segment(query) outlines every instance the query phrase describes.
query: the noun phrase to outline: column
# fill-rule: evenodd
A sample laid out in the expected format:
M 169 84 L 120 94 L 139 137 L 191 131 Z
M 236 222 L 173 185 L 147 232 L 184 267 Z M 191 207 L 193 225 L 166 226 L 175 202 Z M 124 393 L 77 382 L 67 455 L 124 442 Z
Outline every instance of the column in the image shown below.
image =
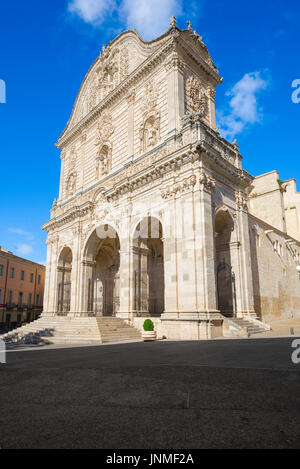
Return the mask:
M 48 311 L 49 306 L 50 284 L 51 277 L 52 259 L 52 241 L 50 237 L 49 237 L 46 242 L 47 246 L 47 255 L 46 268 L 45 281 L 45 285 L 43 303 L 43 312 L 47 313 Z
M 84 184 L 84 172 L 85 156 L 86 144 L 87 134 L 88 133 L 84 132 L 81 137 L 80 141 L 81 143 L 79 169 L 79 188 L 83 188 Z
M 170 59 L 166 65 L 166 70 L 168 74 L 167 78 L 168 94 L 168 129 L 169 133 L 180 129 L 181 118 L 184 116 L 185 109 L 184 108 L 184 63 L 180 59 L 177 53 L 173 52 L 171 55 Z
M 135 90 L 133 90 L 127 95 L 128 111 L 128 157 L 130 157 L 134 155 L 134 110 L 135 94 Z
M 48 298 L 47 313 L 55 314 L 57 311 L 58 289 L 57 265 L 58 259 L 57 260 L 58 254 L 58 236 L 54 235 L 51 239 L 51 245 L 52 243 L 51 252 L 50 266 L 49 273 L 49 277 Z
M 247 200 L 244 193 L 241 190 L 236 192 L 237 215 L 238 219 L 239 237 L 241 245 L 240 250 L 240 271 L 241 278 L 240 282 L 241 288 L 240 292 L 236 292 L 241 304 L 240 311 L 238 311 L 239 316 L 246 315 L 256 316 L 254 308 L 254 300 L 253 285 L 251 261 L 250 237 L 249 232 L 248 213 Z
M 130 293 L 132 286 L 131 287 L 132 263 L 132 250 L 130 246 L 130 239 L 131 238 L 127 237 L 120 240 L 120 257 L 119 280 L 120 284 L 119 293 L 120 301 L 119 310 L 115 316 L 128 320 L 130 319 L 130 314 L 132 310 L 131 304 L 131 297 Z
M 177 224 L 176 219 L 176 202 L 175 197 L 171 196 L 167 201 L 165 207 L 165 213 L 163 229 L 164 266 L 164 276 L 165 288 L 164 297 L 165 309 L 162 318 L 167 319 L 178 318 L 178 269 L 180 268 L 177 257 L 178 243 L 176 228 Z
M 79 299 L 80 297 L 79 310 L 78 315 L 85 316 L 93 313 L 93 287 L 94 277 L 95 261 L 83 259 L 80 264 L 80 294 Z
M 60 178 L 59 195 L 59 200 L 61 200 L 62 199 L 64 194 L 63 195 L 64 189 L 64 174 L 65 156 L 65 151 L 62 151 L 60 155 L 61 161 L 61 167 Z
M 71 292 L 70 315 L 73 315 L 77 313 L 79 309 L 80 298 L 79 297 L 80 290 L 79 286 L 80 280 L 81 256 L 80 249 L 80 241 L 81 229 L 80 225 L 76 225 L 73 230 L 73 238 L 74 240 L 72 252 L 72 260 L 71 283 Z
M 194 194 L 195 212 L 195 245 L 196 265 L 197 287 L 197 304 L 199 314 L 212 314 L 219 313 L 217 310 L 217 293 L 216 284 L 215 257 L 214 224 L 212 206 L 212 193 L 215 188 L 215 182 L 208 172 L 201 168 L 198 178 L 199 188 Z
M 182 195 L 177 200 L 177 213 L 176 222 L 178 225 L 178 244 L 177 257 L 179 262 L 180 268 L 178 272 L 178 295 L 179 317 L 183 317 L 186 319 L 198 319 L 197 306 L 196 281 L 196 276 L 194 252 L 195 245 L 194 240 L 194 218 L 193 213 L 194 209 L 193 204 L 193 192 L 191 191 Z M 191 181 L 190 184 L 192 189 L 196 178 L 190 177 Z

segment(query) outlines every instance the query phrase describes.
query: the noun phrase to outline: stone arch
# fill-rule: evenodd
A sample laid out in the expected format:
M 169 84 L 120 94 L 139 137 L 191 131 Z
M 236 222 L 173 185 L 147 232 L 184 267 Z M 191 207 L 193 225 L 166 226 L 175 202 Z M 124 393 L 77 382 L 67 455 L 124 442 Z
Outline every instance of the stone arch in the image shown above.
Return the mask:
M 164 310 L 164 296 L 165 292 L 164 283 L 164 259 L 163 236 L 163 230 L 161 221 L 155 217 L 148 216 L 143 218 L 136 224 L 132 239 L 133 249 L 133 308 L 137 316 L 160 316 Z
M 119 292 L 120 240 L 118 234 L 112 226 L 107 224 L 102 224 L 95 228 L 89 236 L 86 242 L 83 253 L 83 278 L 85 301 L 87 311 L 90 315 L 101 316 L 113 316 L 117 313 L 119 305 Z
M 218 308 L 223 315 L 227 317 L 231 317 L 235 315 L 236 309 L 235 277 L 235 275 L 232 266 L 232 234 L 234 230 L 234 221 L 228 209 L 223 207 L 216 213 L 214 226 L 215 226 L 216 275 L 217 281 L 217 292 Z
M 57 270 L 57 283 L 58 289 L 57 308 L 58 314 L 66 314 L 70 311 L 71 293 L 71 286 L 72 266 L 73 256 L 71 248 L 67 246 L 64 246 L 61 251 L 58 257 Z

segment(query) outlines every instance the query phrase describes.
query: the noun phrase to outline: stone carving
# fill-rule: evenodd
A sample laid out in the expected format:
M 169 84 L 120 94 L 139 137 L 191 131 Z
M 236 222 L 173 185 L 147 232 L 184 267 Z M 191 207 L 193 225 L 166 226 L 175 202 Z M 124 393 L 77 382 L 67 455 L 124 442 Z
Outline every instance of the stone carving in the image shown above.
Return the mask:
M 71 172 L 68 176 L 66 182 L 66 195 L 67 197 L 71 197 L 76 191 L 76 172 Z
M 99 194 L 99 195 L 95 201 L 93 213 L 94 211 L 94 217 L 93 217 L 95 221 L 100 221 L 102 220 L 109 214 L 110 210 L 110 205 L 107 200 L 105 196 L 103 194 Z
M 201 168 L 199 178 L 200 188 L 205 191 L 209 193 L 210 193 L 214 192 L 216 185 L 215 179 L 210 176 L 202 169 Z
M 170 20 L 170 28 L 175 28 L 177 24 L 177 21 L 175 16 L 172 16 Z
M 168 199 L 176 196 L 177 193 L 183 193 L 193 189 L 193 188 L 196 184 L 196 176 L 192 175 L 192 176 L 172 185 L 162 190 L 161 191 L 161 197 L 164 199 Z
M 143 108 L 145 114 L 151 112 L 156 109 L 159 94 L 157 89 L 157 85 L 153 82 L 149 82 L 146 86 L 145 91 L 144 103 Z
M 104 111 L 98 123 L 97 130 L 97 136 L 95 145 L 99 148 L 98 149 L 96 160 L 96 177 L 100 177 L 109 173 L 111 166 L 112 150 L 112 146 L 109 140 L 111 136 L 114 132 L 114 128 L 112 124 L 112 117 L 110 112 Z
M 236 191 L 235 196 L 237 206 L 239 210 L 241 210 L 248 211 L 248 207 L 246 195 L 241 191 Z
M 156 110 L 158 98 L 158 92 L 155 85 L 151 82 L 146 85 L 144 101 L 143 106 L 144 115 L 143 122 L 141 126 L 140 131 L 141 152 L 145 152 L 153 147 L 157 144 L 159 140 L 160 124 L 160 113 Z
M 112 149 L 110 144 L 104 144 L 101 148 L 99 154 L 96 159 L 96 174 L 98 174 L 98 177 L 108 174 L 111 168 L 111 159 Z
M 182 72 L 184 72 L 185 68 L 185 66 L 184 62 L 180 59 L 179 55 L 175 52 L 173 52 L 171 56 L 167 61 L 165 65 L 165 67 L 168 72 L 174 70 L 178 70 Z
M 69 166 L 70 170 L 75 167 L 77 156 L 76 149 L 74 145 L 73 145 L 70 152 L 69 161 Z
M 99 120 L 97 128 L 97 133 L 96 146 L 100 146 L 101 147 L 111 136 L 114 132 L 114 128 L 112 124 L 112 116 L 110 112 L 106 110 L 102 113 L 102 114 Z
M 193 75 L 191 75 L 188 79 L 186 83 L 186 90 L 188 109 L 193 113 L 200 113 L 202 117 L 206 117 L 208 113 L 208 98 L 201 84 L 200 80 Z
M 126 78 L 126 77 L 129 73 L 129 53 L 127 48 L 123 48 L 120 55 L 120 81 L 121 81 Z

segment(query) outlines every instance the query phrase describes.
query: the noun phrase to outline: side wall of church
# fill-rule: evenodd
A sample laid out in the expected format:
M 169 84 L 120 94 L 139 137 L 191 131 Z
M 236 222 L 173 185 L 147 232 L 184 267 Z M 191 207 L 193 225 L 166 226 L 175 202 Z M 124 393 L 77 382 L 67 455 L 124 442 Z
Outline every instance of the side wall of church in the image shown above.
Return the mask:
M 251 260 L 253 281 L 255 312 L 265 323 L 296 317 L 300 317 L 300 278 L 296 268 L 299 263 L 300 245 L 296 242 L 288 243 L 288 236 L 260 220 L 249 215 L 249 224 L 251 244 Z

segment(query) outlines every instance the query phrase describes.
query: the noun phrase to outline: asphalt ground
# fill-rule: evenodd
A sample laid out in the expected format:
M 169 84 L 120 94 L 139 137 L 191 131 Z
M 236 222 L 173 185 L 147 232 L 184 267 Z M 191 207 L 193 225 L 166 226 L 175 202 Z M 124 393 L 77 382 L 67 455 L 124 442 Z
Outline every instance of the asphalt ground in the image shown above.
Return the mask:
M 52 349 L 31 349 L 27 351 L 8 351 L 6 364 L 0 364 L 0 448 L 69 448 L 140 449 L 251 448 L 300 448 L 300 365 L 294 365 L 291 359 L 293 338 L 268 339 L 230 340 L 187 342 L 160 341 L 152 343 L 135 343 Z

